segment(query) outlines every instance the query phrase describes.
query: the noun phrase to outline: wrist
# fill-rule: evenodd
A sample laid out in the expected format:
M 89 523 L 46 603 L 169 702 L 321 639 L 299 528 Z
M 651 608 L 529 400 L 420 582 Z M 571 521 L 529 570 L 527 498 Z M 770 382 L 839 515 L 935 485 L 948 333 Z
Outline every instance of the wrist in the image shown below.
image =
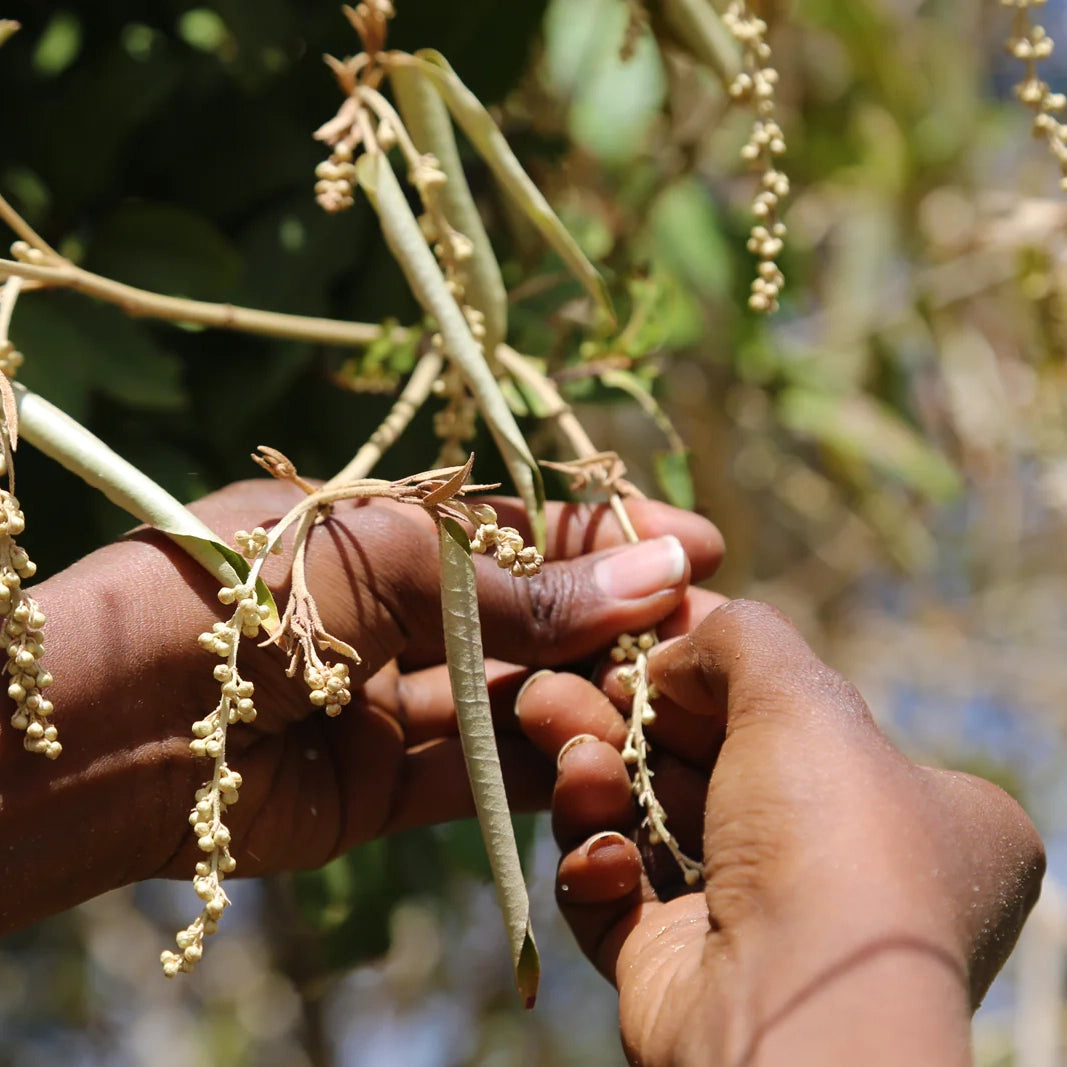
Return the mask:
M 877 1067 L 907 1063 L 916 1067 L 952 1067 L 970 1063 L 970 1006 L 967 958 L 952 921 L 950 907 L 935 879 L 917 877 L 895 864 L 837 883 L 795 883 L 787 905 L 755 913 L 732 934 L 736 983 L 735 1018 L 728 1064 L 743 1062 L 754 1067 L 823 1067 L 827 1064 L 856 1063 Z

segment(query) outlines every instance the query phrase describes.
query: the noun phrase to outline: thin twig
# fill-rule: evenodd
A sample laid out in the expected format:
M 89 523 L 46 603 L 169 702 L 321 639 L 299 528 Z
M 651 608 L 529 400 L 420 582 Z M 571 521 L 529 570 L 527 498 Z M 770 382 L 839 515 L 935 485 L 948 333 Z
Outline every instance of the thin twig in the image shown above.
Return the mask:
M 224 303 L 214 303 L 163 295 L 111 280 L 79 267 L 60 257 L 54 264 L 35 264 L 0 258 L 0 276 L 18 277 L 39 282 L 48 287 L 72 289 L 97 299 L 116 305 L 129 315 L 157 318 L 169 321 L 193 323 L 214 328 L 348 347 L 364 347 L 380 339 L 386 331 L 381 325 L 305 316 L 246 308 Z M 408 338 L 408 332 L 404 327 L 392 326 L 388 332 L 400 344 Z
M 0 288 L 0 349 L 9 341 L 9 331 L 14 308 L 24 280 L 18 277 L 9 277 Z
M 349 463 L 325 484 L 324 488 L 331 488 L 352 481 L 367 477 L 384 452 L 400 437 L 414 416 L 429 396 L 443 366 L 443 358 L 439 353 L 432 351 L 421 357 L 387 416 Z
M 508 345 L 502 344 L 497 347 L 495 355 L 499 365 L 531 391 L 544 405 L 548 417 L 554 421 L 560 432 L 579 458 L 592 458 L 600 453 L 569 405 L 562 397 L 553 381 L 538 372 L 534 366 L 519 353 Z M 627 540 L 636 544 L 640 539 L 630 519 L 620 493 L 612 492 L 609 498 L 609 504 Z
M 0 195 L 0 219 L 4 222 L 21 238 L 34 248 L 51 257 L 60 258 L 58 253 L 42 238 L 2 195 Z

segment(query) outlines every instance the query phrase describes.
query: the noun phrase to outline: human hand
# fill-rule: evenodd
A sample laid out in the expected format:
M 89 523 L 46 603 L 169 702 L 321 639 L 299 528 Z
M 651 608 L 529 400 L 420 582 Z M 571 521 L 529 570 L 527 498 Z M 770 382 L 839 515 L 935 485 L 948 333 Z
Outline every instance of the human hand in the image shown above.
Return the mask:
M 563 851 L 556 895 L 583 951 L 619 987 L 621 1038 L 632 1062 L 644 1065 L 937 1065 L 969 1063 L 969 1017 L 1008 954 L 1037 895 L 1044 863 L 1041 842 L 1023 810 L 996 786 L 969 775 L 917 766 L 887 742 L 855 688 L 822 663 L 785 619 L 766 605 L 736 600 L 714 612 L 688 635 L 653 652 L 649 674 L 662 695 L 649 734 L 657 755 L 655 784 L 684 849 L 703 860 L 707 885 L 679 896 L 677 879 L 659 894 L 653 888 L 662 857 L 634 844 L 635 815 L 626 769 L 618 752 L 626 729 L 608 697 L 575 675 L 535 675 L 520 695 L 518 709 L 523 728 L 545 753 L 554 756 L 571 734 L 591 737 L 563 751 L 553 803 L 553 828 Z
M 49 692 L 65 750 L 55 763 L 25 754 L 20 732 L 0 727 L 0 844 L 6 858 L 0 929 L 4 933 L 120 884 L 155 876 L 190 877 L 199 854 L 186 821 L 194 792 L 211 772 L 210 761 L 189 755 L 190 726 L 219 700 L 211 656 L 197 648 L 197 636 L 222 616 L 213 579 L 155 531 L 142 531 L 94 553 L 31 590 L 47 615 L 45 664 L 56 679 Z M 308 551 L 308 581 L 327 629 L 356 647 L 364 662 L 352 672 L 353 702 L 335 719 L 314 711 L 302 681 L 285 679 L 283 653 L 246 640 L 241 649 L 242 675 L 255 683 L 258 718 L 230 732 L 229 761 L 245 778 L 239 801 L 227 814 L 240 875 L 316 866 L 361 841 L 399 829 L 473 814 L 443 657 L 436 531 L 421 509 L 380 500 L 361 506 L 338 503 L 329 522 L 313 529 Z M 689 579 L 707 577 L 718 563 L 723 545 L 712 524 L 653 502 L 636 502 L 629 510 L 645 543 L 626 548 L 608 508 L 550 507 L 548 559 L 542 576 L 516 580 L 483 557 L 477 559 L 482 624 L 494 709 L 500 712 L 502 760 L 512 803 L 519 809 L 545 805 L 551 792 L 552 768 L 520 735 L 510 708 L 528 667 L 576 662 L 610 643 L 620 630 L 651 625 L 685 604 Z M 227 543 L 237 529 L 266 525 L 286 512 L 301 493 L 289 484 L 264 480 L 233 485 L 191 507 Z M 287 593 L 283 560 L 270 560 L 264 574 L 281 606 Z M 495 501 L 502 524 L 523 525 L 516 501 Z

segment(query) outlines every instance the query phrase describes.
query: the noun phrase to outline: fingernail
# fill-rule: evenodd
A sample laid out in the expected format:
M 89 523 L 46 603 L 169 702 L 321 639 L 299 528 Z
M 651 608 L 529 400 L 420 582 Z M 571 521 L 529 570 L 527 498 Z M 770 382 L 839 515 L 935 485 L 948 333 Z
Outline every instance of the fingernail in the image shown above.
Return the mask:
M 623 599 L 638 599 L 677 585 L 683 579 L 686 569 L 686 555 L 680 541 L 672 534 L 639 543 L 614 552 L 594 565 L 594 578 L 600 589 L 608 596 Z
M 567 754 L 579 745 L 591 741 L 595 741 L 600 740 L 594 735 L 586 733 L 576 735 L 568 740 L 562 747 L 559 752 L 557 758 L 557 770 L 561 770 L 562 766 L 562 762 Z
M 620 844 L 625 845 L 628 839 L 616 831 L 605 831 L 594 835 L 585 841 L 578 850 L 581 855 L 587 858 L 597 851 L 607 847 Z
M 534 681 L 545 676 L 556 673 L 547 668 L 536 671 L 525 680 L 518 691 L 515 698 L 514 709 L 515 714 L 519 715 L 519 704 L 524 694 Z

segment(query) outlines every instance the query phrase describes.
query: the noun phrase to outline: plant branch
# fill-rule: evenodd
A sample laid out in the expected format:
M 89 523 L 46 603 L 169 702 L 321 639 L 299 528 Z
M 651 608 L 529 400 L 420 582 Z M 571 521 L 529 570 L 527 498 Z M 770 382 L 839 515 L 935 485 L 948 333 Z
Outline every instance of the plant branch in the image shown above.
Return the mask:
M 331 488 L 356 480 L 367 477 L 384 452 L 400 437 L 414 416 L 429 396 L 443 366 L 443 358 L 439 353 L 432 351 L 421 357 L 385 419 L 347 465 L 326 483 L 324 488 Z
M 43 239 L 3 196 L 0 196 L 0 219 L 8 225 L 19 237 L 27 242 L 30 246 L 39 250 L 47 256 L 61 258 L 57 252 Z
M 67 288 L 115 305 L 129 315 L 155 318 L 241 332 L 348 347 L 365 347 L 383 337 L 385 330 L 381 325 L 345 321 L 245 308 L 226 303 L 214 303 L 163 295 L 115 281 L 86 270 L 52 253 L 56 261 L 47 263 L 26 263 L 15 260 L 0 259 L 0 277 L 18 277 L 37 282 L 49 288 Z M 406 328 L 394 326 L 389 333 L 399 342 L 407 338 Z
M 583 459 L 597 457 L 600 453 L 588 435 L 570 406 L 562 397 L 553 381 L 539 372 L 530 361 L 505 343 L 497 347 L 495 354 L 498 364 L 533 394 L 543 405 L 547 417 L 554 421 L 558 429 L 578 457 Z M 627 540 L 634 543 L 640 540 L 626 510 L 623 499 L 618 492 L 612 492 L 609 498 L 609 504 Z
M 16 382 L 11 384 L 17 399 L 20 431 L 25 440 L 99 490 L 113 502 L 138 519 L 157 527 L 224 584 L 235 585 L 239 579 L 231 564 L 212 546 L 219 536 L 157 484 L 60 409 Z

